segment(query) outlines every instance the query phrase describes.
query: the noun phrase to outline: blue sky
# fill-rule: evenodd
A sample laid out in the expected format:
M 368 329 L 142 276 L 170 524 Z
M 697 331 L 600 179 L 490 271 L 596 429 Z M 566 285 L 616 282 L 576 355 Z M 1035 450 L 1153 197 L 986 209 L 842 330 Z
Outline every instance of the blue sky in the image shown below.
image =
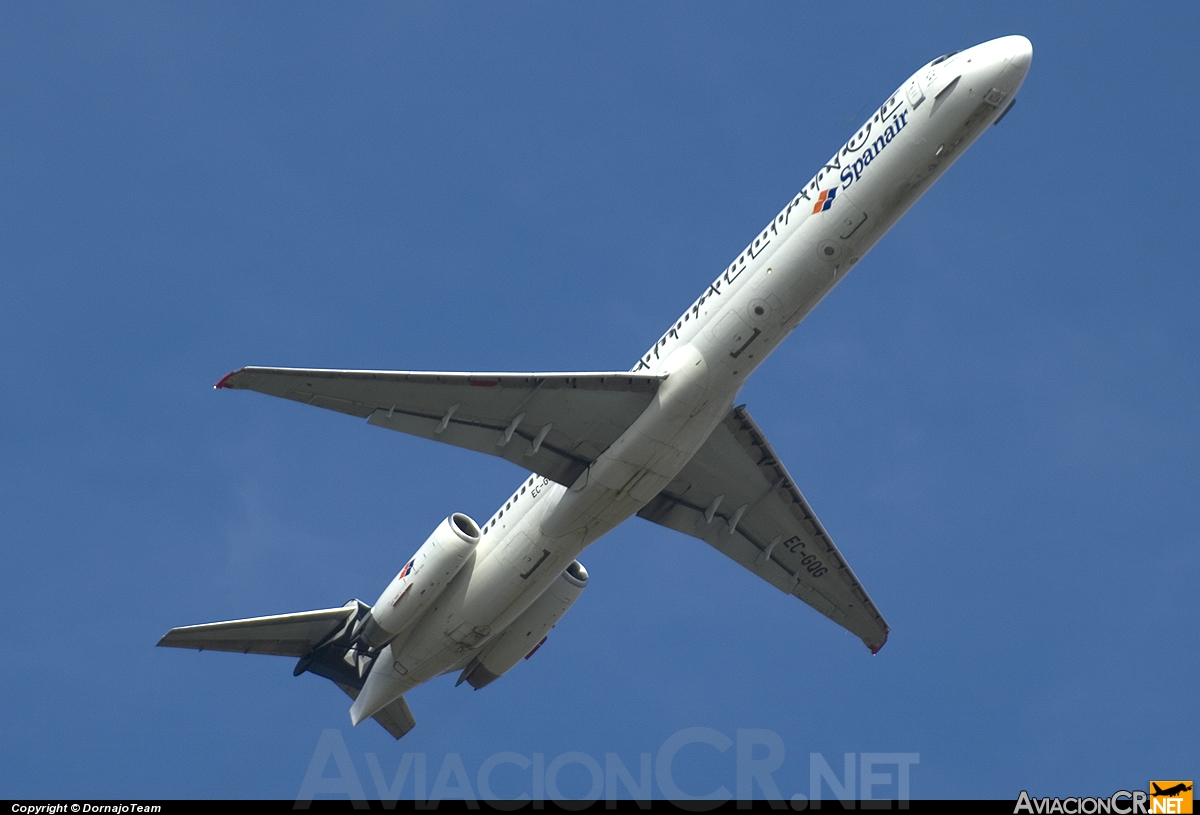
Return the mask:
M 369 791 L 368 752 L 390 773 L 404 752 L 461 756 L 470 773 L 493 753 L 619 755 L 630 767 L 684 727 L 774 730 L 786 747 L 780 790 L 808 793 L 809 753 L 916 752 L 914 796 L 1094 795 L 1196 774 L 1200 452 L 1200 289 L 1196 235 L 1196 9 L 1188 4 L 869 5 L 847 14 L 836 4 L 358 4 L 57 4 L 7 5 L 0 14 L 0 364 L 7 397 L 0 401 L 0 600 L 5 658 L 0 663 L 0 789 L 13 796 L 295 796 L 324 728 L 337 728 Z M 409 694 L 419 728 L 398 744 L 372 723 L 351 729 L 342 693 L 283 659 L 154 649 L 171 626 L 372 600 L 430 530 L 453 510 L 484 519 L 524 475 L 512 465 L 256 394 L 211 390 L 220 375 L 243 365 L 455 370 L 625 370 L 888 93 L 935 55 L 1013 32 L 1033 40 L 1034 64 L 1012 114 L 982 137 L 748 382 L 745 401 L 894 629 L 881 655 L 694 540 L 634 518 L 583 554 L 592 583 L 535 658 L 479 693 L 444 678 Z M 695 745 L 679 759 L 680 786 L 734 785 L 732 758 Z M 530 790 L 512 767 L 494 776 L 498 792 Z

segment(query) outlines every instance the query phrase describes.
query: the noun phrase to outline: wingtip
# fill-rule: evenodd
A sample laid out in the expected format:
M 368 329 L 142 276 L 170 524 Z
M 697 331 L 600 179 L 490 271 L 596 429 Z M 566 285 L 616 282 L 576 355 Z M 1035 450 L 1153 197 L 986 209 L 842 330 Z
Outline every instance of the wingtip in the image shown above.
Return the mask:
M 179 640 L 174 640 L 171 635 L 173 631 L 162 636 L 159 641 L 155 644 L 155 647 L 178 648 L 201 651 L 206 650 L 203 648 L 198 648 L 185 644 L 180 644 Z
M 877 655 L 887 642 L 888 638 L 888 633 L 885 633 L 883 640 L 876 645 L 867 644 L 867 646 L 873 655 Z
M 235 374 L 239 373 L 241 369 L 229 372 L 225 375 L 214 385 L 214 389 L 228 389 L 233 387 L 227 383 Z

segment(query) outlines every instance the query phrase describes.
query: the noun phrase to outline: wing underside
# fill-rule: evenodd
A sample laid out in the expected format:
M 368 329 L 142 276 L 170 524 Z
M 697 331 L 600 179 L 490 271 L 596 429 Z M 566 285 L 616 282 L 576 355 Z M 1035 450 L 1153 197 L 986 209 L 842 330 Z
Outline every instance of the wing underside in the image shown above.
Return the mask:
M 887 641 L 888 626 L 744 406 L 733 409 L 675 481 L 638 513 L 641 517 L 703 540 L 782 591 L 794 595 L 862 639 L 874 653 Z
M 368 419 L 369 424 L 497 456 L 561 484 L 570 485 L 589 464 L 633 423 L 650 403 L 664 377 L 644 374 L 618 373 L 434 373 L 245 367 L 228 375 L 216 385 L 220 388 L 248 389 Z

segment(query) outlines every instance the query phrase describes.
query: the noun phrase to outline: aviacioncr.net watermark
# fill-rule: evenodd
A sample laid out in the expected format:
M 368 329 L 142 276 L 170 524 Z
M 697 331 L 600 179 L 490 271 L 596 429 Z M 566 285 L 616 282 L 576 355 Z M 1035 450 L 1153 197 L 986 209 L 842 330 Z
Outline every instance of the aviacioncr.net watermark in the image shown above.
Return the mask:
M 840 754 L 832 764 L 821 752 L 808 752 L 807 767 L 784 768 L 787 750 L 780 735 L 767 729 L 737 729 L 732 737 L 713 728 L 693 727 L 671 734 L 654 753 L 644 752 L 628 759 L 614 752 L 596 756 L 577 750 L 550 756 L 543 753 L 497 752 L 470 767 L 456 751 L 439 756 L 408 752 L 388 757 L 366 752 L 359 762 L 351 756 L 340 729 L 323 730 L 297 794 L 296 807 L 304 809 L 317 797 L 347 798 L 366 806 L 369 779 L 371 797 L 383 801 L 414 800 L 431 809 L 443 800 L 510 801 L 515 809 L 531 802 L 536 810 L 544 800 L 585 803 L 631 799 L 643 804 L 657 798 L 692 803 L 691 809 L 706 809 L 730 800 L 766 799 L 790 809 L 820 809 L 822 801 L 876 802 L 876 808 L 909 808 L 913 768 L 921 762 L 917 752 L 868 752 Z M 704 765 L 704 773 L 696 773 L 696 765 Z

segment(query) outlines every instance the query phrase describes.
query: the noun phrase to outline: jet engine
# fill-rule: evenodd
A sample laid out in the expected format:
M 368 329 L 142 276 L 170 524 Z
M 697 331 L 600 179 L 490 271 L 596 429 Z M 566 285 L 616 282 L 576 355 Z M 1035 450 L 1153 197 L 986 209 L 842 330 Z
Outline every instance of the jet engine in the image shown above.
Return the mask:
M 515 666 L 523 657 L 528 658 L 539 648 L 549 632 L 578 598 L 587 584 L 589 574 L 579 561 L 573 561 L 548 588 L 497 637 L 483 654 L 466 666 L 456 684 L 466 681 L 476 689 L 486 686 Z
M 371 648 L 382 647 L 417 620 L 449 582 L 462 568 L 480 541 L 480 529 L 474 520 L 462 513 L 454 513 L 439 525 L 386 588 L 364 618 L 356 634 L 357 639 Z

